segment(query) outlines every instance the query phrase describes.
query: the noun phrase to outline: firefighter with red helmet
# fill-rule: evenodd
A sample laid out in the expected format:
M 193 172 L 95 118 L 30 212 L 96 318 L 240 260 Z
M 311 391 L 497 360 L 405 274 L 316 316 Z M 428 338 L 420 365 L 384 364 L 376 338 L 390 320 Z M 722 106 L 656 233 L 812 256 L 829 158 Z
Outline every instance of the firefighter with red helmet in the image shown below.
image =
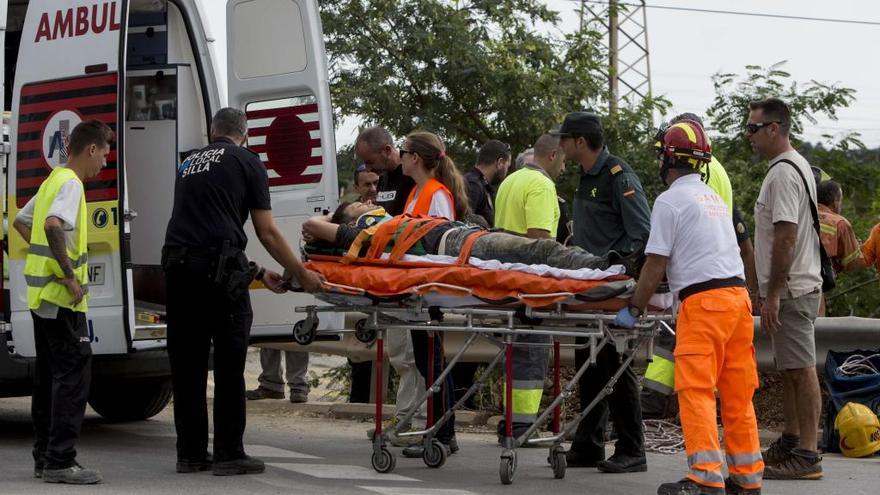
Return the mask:
M 711 147 L 702 127 L 694 122 L 685 120 L 668 127 L 661 139 L 659 176 L 669 188 L 657 198 L 652 212 L 650 236 L 645 251 L 647 258 L 641 272 L 636 291 L 628 306 L 617 314 L 616 325 L 632 328 L 665 275 L 681 302 L 677 322 L 677 344 L 675 350 L 675 389 L 678 394 L 681 420 L 688 457 L 689 472 L 682 481 L 660 485 L 658 495 L 739 494 L 760 494 L 763 468 L 752 396 L 758 384 L 753 344 L 753 326 L 750 297 L 745 287 L 743 266 L 728 208 L 722 199 L 700 179 L 700 167 L 711 160 Z M 716 422 L 716 389 L 720 392 L 725 454 L 721 450 Z M 721 469 L 726 459 L 729 475 L 725 481 Z

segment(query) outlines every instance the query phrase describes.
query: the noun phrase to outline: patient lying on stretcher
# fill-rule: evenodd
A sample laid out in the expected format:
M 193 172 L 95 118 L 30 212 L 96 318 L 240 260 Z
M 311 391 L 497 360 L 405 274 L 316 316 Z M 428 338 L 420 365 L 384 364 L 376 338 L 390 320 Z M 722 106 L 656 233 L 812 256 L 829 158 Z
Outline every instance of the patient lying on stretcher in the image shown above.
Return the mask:
M 623 264 L 627 275 L 637 276 L 638 257 L 622 257 L 613 252 L 606 256 L 596 256 L 578 247 L 566 247 L 551 239 L 531 239 L 508 233 L 487 230 L 475 225 L 441 219 L 412 218 L 403 216 L 393 217 L 387 214 L 384 209 L 368 203 L 353 202 L 341 204 L 332 215 L 312 217 L 303 226 L 303 237 L 309 244 L 326 245 L 345 250 L 352 257 L 365 257 L 378 246 L 373 243 L 383 243 L 382 252 L 390 252 L 403 235 L 413 244 L 407 248 L 406 253 L 414 255 L 443 255 L 457 257 L 468 245 L 470 249 L 470 256 L 484 260 L 497 260 L 503 263 L 520 263 L 530 265 L 546 265 L 556 268 L 574 270 L 585 268 L 604 270 L 615 264 Z

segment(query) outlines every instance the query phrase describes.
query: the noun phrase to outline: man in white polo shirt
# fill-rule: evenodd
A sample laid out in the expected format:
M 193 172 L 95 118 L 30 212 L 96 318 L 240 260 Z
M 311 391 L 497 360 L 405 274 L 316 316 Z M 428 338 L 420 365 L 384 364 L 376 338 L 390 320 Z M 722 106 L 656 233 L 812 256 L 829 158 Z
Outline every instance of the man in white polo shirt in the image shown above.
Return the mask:
M 758 384 L 753 345 L 753 328 L 750 297 L 745 287 L 744 270 L 728 208 L 722 199 L 700 179 L 700 167 L 711 159 L 710 146 L 701 126 L 687 120 L 671 125 L 661 139 L 661 178 L 670 188 L 656 199 L 652 212 L 650 233 L 645 252 L 647 257 L 629 306 L 618 313 L 615 324 L 631 329 L 665 275 L 671 288 L 681 300 L 677 324 L 677 342 L 675 350 L 675 389 L 678 395 L 689 470 L 684 480 L 660 485 L 658 495 L 711 495 L 760 494 L 763 468 L 752 396 Z M 725 480 L 722 469 L 725 458 L 721 450 L 716 422 L 716 388 L 721 396 L 721 415 L 724 427 L 724 444 L 729 478 Z

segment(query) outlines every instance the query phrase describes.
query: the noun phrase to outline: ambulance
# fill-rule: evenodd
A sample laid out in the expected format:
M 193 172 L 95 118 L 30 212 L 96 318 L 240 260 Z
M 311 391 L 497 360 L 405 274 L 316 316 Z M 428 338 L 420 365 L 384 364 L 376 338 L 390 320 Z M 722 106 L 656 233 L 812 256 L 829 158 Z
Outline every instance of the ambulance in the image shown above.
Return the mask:
M 310 216 L 334 208 L 338 201 L 334 135 L 321 24 L 316 0 L 0 0 L 0 17 L 6 25 L 0 34 L 0 63 L 4 70 L 3 107 L 8 113 L 8 142 L 3 145 L 6 174 L 5 214 L 9 225 L 54 167 L 63 166 L 68 159 L 66 145 L 71 130 L 84 119 L 100 119 L 117 131 L 106 169 L 84 184 L 88 211 L 89 296 L 88 329 L 94 356 L 90 404 L 99 414 L 112 419 L 143 419 L 158 413 L 171 398 L 170 373 L 165 346 L 165 282 L 159 256 L 172 206 L 177 163 L 190 151 L 208 145 L 210 116 L 224 105 L 245 109 L 249 120 L 248 147 L 257 152 L 267 168 L 275 220 L 293 246 L 298 246 L 302 222 Z M 0 358 L 0 396 L 29 395 L 35 354 L 32 319 L 27 307 L 23 269 L 28 245 L 14 229 L 7 229 L 8 276 Z M 275 294 L 253 285 L 253 340 L 290 340 L 292 328 L 299 319 L 293 307 L 315 302 L 311 296 Z M 250 259 L 278 269 L 248 226 Z M 217 43 L 205 19 L 225 15 L 225 43 Z M 341 321 L 323 319 L 322 326 L 341 326 Z

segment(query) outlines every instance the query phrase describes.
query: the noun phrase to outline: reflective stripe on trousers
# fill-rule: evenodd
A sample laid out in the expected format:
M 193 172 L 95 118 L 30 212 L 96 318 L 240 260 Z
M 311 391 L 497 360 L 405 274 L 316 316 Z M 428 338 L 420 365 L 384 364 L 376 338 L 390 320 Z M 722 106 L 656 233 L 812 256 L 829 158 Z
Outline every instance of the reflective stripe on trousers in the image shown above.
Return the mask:
M 763 459 L 760 451 L 749 453 L 727 454 L 726 459 L 730 476 L 733 481 L 743 488 L 751 489 L 760 488 L 762 483 L 763 465 Z
M 543 380 L 539 381 L 531 380 L 513 380 L 512 401 L 513 405 L 512 410 L 512 421 L 519 423 L 531 423 L 536 421 L 543 393 Z M 506 384 L 503 385 L 502 392 L 502 397 L 506 398 Z
M 724 478 L 721 471 L 722 455 L 721 451 L 700 451 L 689 455 L 687 457 L 689 468 L 688 478 L 702 485 L 717 487 L 724 487 Z
M 675 365 L 672 353 L 665 349 L 656 348 L 651 361 L 646 370 L 643 383 L 643 387 L 659 392 L 665 395 L 672 395 L 674 392 L 674 369 Z

